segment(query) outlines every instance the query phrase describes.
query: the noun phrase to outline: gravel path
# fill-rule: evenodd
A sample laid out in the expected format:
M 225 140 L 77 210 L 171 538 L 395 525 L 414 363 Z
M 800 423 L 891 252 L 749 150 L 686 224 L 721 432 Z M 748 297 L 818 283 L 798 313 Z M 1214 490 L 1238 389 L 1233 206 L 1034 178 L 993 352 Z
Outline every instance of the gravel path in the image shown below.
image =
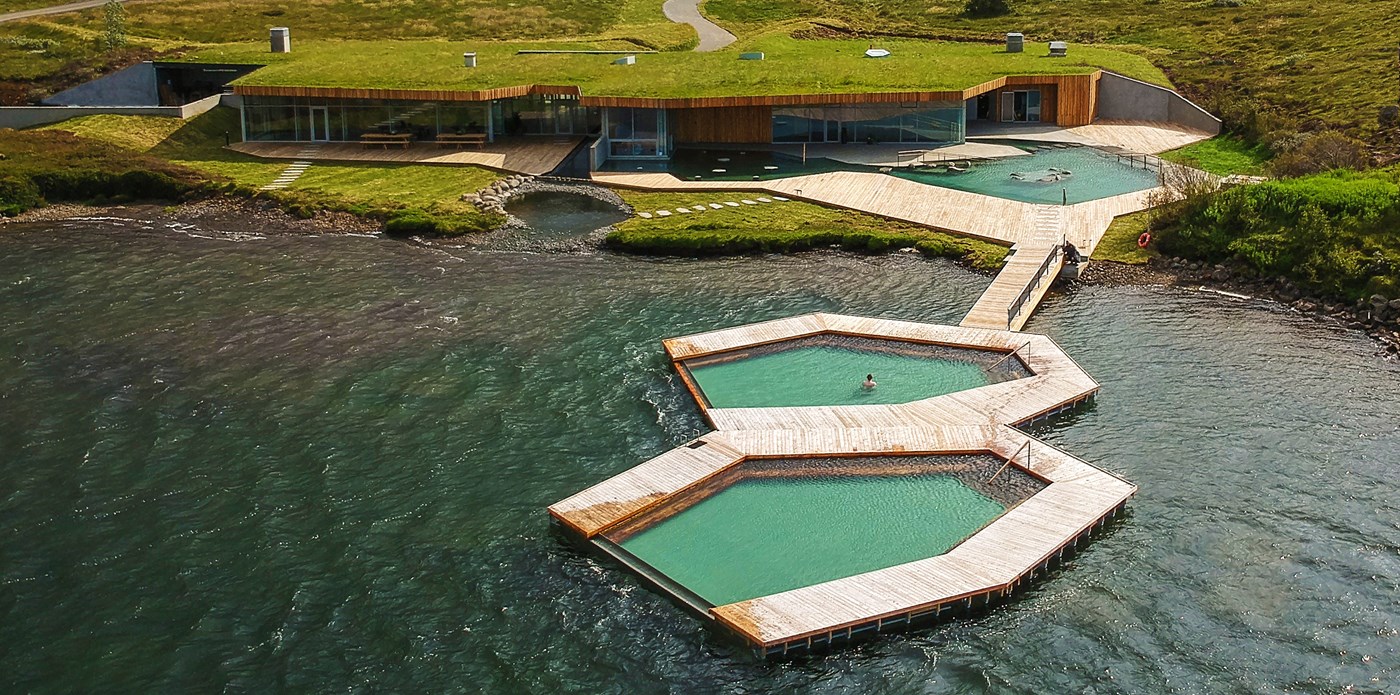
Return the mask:
M 705 18 L 698 10 L 700 0 L 666 0 L 663 6 L 664 15 L 673 22 L 690 24 L 699 34 L 699 42 L 694 50 L 701 52 L 715 51 L 732 43 L 737 39 L 734 35 Z

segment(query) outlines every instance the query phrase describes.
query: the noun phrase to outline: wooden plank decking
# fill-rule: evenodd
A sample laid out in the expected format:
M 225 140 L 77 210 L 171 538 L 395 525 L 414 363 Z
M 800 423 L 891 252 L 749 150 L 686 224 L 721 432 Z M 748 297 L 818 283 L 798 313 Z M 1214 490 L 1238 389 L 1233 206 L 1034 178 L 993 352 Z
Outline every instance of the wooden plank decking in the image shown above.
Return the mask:
M 553 517 L 588 539 L 722 473 L 749 457 L 802 457 L 865 454 L 927 454 L 988 452 L 1026 467 L 1049 485 L 944 555 L 710 609 L 710 615 L 765 653 L 849 635 L 852 628 L 937 610 L 973 596 L 990 598 L 1004 595 L 1116 511 L 1137 489 L 1131 484 L 1022 433 L 1011 426 L 1091 398 L 1100 386 L 1048 337 L 965 326 L 946 326 L 818 313 L 666 340 L 665 348 L 676 361 L 809 335 L 835 333 L 1017 352 L 1032 376 L 899 405 L 786 408 L 708 409 L 707 415 L 718 430 L 550 506 Z
M 445 150 L 432 141 L 414 143 L 405 148 L 384 149 L 363 147 L 360 143 L 304 143 L 241 142 L 231 145 L 230 149 L 262 158 L 335 161 L 375 162 L 453 166 L 473 165 L 506 172 L 539 175 L 553 171 L 583 139 L 575 137 L 527 137 L 503 138 L 470 150 Z
M 1018 248 L 962 321 L 961 325 L 973 327 L 1012 330 L 1020 330 L 1049 289 L 1063 264 L 1063 256 L 1055 245 Z M 1014 315 L 1010 313 L 1013 305 L 1025 294 L 1019 309 Z

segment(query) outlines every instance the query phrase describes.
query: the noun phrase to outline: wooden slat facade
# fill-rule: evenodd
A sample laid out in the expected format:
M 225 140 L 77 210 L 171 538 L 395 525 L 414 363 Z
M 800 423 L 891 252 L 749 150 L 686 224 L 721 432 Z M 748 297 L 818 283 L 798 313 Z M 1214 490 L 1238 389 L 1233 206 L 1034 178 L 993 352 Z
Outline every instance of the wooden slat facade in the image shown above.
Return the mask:
M 580 106 L 682 109 L 908 103 L 960 101 L 1011 85 L 1050 85 L 1077 93 L 1096 88 L 1100 71 L 1091 74 L 1048 76 L 1022 76 L 1000 77 L 962 90 L 838 93 L 661 98 L 584 95 L 578 86 L 527 84 L 477 90 L 397 89 L 296 86 L 233 85 L 234 94 L 250 96 L 307 97 L 351 99 L 384 99 L 418 101 L 485 101 L 518 97 L 534 94 L 578 97 Z M 1074 97 L 1075 104 L 1088 103 L 1087 113 L 1092 113 L 1093 93 Z M 1081 104 L 1072 113 L 1077 121 L 1086 111 Z
M 668 112 L 668 125 L 677 144 L 704 143 L 756 143 L 767 144 L 772 142 L 772 106 L 743 106 L 727 108 L 697 108 L 675 109 Z

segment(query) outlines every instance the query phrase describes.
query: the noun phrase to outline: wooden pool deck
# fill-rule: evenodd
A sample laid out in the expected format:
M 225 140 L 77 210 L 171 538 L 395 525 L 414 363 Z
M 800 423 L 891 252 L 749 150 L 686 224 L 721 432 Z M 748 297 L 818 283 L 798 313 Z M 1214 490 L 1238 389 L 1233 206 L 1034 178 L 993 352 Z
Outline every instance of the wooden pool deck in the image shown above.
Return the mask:
M 1049 124 L 1037 125 L 970 122 L 966 133 L 969 142 L 988 140 L 1020 140 L 1040 142 L 1060 142 L 1119 149 L 1130 153 L 1155 154 L 1182 147 L 1211 138 L 1212 134 L 1173 124 L 1149 121 L 1109 120 L 1101 119 L 1089 125 L 1073 127 L 1063 127 Z
M 666 340 L 664 346 L 676 366 L 688 359 L 818 334 L 853 335 L 1017 353 L 1031 376 L 904 404 L 775 408 L 710 408 L 696 392 L 702 411 L 717 430 L 552 505 L 548 512 L 564 526 L 589 540 L 752 458 L 788 458 L 888 454 L 991 453 L 1042 479 L 1049 485 L 943 555 L 732 604 L 709 607 L 707 615 L 736 633 L 762 654 L 776 654 L 838 641 L 1003 598 L 1071 551 L 1121 509 L 1137 487 L 1013 428 L 1093 399 L 1100 386 L 1049 338 L 1032 334 L 818 313 Z
M 396 147 L 391 149 L 372 147 L 368 148 L 359 143 L 304 143 L 243 142 L 230 145 L 230 149 L 262 158 L 327 161 L 364 162 L 450 166 L 478 166 L 505 172 L 538 175 L 553 171 L 583 139 L 578 137 L 523 136 L 503 139 L 480 147 L 443 148 L 432 142 L 413 143 L 407 148 Z

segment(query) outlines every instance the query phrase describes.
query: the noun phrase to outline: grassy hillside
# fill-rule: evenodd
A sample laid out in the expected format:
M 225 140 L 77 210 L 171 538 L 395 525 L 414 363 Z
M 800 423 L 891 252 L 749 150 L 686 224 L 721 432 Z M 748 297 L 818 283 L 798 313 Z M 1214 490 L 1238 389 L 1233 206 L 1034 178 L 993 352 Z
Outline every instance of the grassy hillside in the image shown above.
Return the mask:
M 706 0 L 704 10 L 712 19 L 742 34 L 797 17 L 827 18 L 860 31 L 997 39 L 1007 31 L 1020 31 L 1039 41 L 1055 39 L 1134 46 L 1166 71 L 1176 85 L 1190 95 L 1210 101 L 1220 95 L 1256 100 L 1299 117 L 1350 127 L 1361 134 L 1374 133 L 1379 107 L 1395 103 L 1400 90 L 1395 36 L 1400 35 L 1400 14 L 1394 0 L 1357 0 L 1346 2 L 1318 2 L 1311 0 L 1010 0 L 1015 13 L 1007 17 L 973 20 L 961 16 L 963 1 L 906 2 L 902 0 Z

